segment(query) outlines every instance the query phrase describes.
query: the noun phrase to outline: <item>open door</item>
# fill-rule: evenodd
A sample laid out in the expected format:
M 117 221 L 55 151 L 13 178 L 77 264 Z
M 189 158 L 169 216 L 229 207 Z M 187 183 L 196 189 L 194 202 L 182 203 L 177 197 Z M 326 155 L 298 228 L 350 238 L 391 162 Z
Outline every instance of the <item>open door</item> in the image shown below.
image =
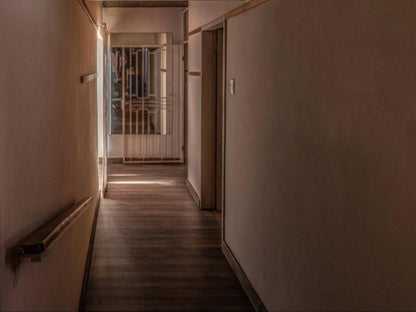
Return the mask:
M 222 211 L 223 193 L 223 117 L 223 77 L 224 73 L 223 68 L 223 27 L 214 27 L 215 29 L 202 31 L 202 109 L 201 158 L 201 209 L 214 209 L 218 211 Z
M 216 154 L 215 163 L 216 177 L 215 181 L 216 203 L 215 209 L 222 212 L 223 188 L 223 161 L 222 157 L 223 153 L 223 28 L 216 29 L 216 96 L 216 121 L 215 119 L 216 127 Z

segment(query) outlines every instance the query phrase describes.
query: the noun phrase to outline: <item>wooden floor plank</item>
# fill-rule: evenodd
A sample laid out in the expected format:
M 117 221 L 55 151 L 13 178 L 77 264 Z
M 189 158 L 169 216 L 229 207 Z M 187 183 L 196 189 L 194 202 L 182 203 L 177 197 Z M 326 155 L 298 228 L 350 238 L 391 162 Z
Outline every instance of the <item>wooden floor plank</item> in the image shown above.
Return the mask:
M 111 164 L 108 169 L 109 179 L 107 198 L 102 200 L 97 225 L 85 310 L 90 311 L 253 311 L 252 306 L 221 251 L 220 240 L 220 223 L 211 212 L 198 210 L 186 187 L 186 167 L 182 165 L 133 165 Z

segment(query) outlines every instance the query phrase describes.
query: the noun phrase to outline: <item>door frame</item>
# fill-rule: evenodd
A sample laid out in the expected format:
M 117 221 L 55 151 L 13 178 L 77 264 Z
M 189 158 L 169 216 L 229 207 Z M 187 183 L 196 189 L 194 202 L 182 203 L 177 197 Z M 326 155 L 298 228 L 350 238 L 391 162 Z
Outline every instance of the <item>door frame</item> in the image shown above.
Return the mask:
M 109 53 L 109 33 L 105 23 L 103 27 L 104 31 L 102 32 L 103 42 L 103 104 L 103 152 L 102 169 L 103 179 L 102 192 L 102 196 L 105 197 L 107 190 L 108 182 L 108 144 L 108 116 L 109 90 L 109 76 L 108 74 L 110 70 Z
M 226 85 L 226 67 L 227 61 L 226 57 L 227 47 L 227 21 L 224 16 L 223 16 L 208 23 L 201 27 L 201 38 L 205 31 L 212 31 L 221 28 L 223 29 L 223 47 L 222 60 L 223 64 L 222 69 L 223 70 L 222 77 L 222 145 L 222 190 L 222 198 L 221 200 L 222 204 L 221 229 L 221 241 L 224 242 L 225 240 L 225 218 L 226 210 L 225 199 L 226 195 L 225 191 L 226 163 L 225 155 L 226 149 L 226 94 L 227 90 Z M 202 160 L 203 154 L 201 145 L 201 205 L 201 209 L 205 209 L 202 203 L 203 199 L 203 189 L 202 185 L 204 179 L 202 165 Z M 202 122 L 204 117 L 203 112 L 204 90 L 204 85 L 201 81 L 201 133 L 202 131 Z M 204 69 L 202 66 L 202 80 L 204 77 Z M 202 139 L 202 132 L 201 135 L 201 144 L 203 144 Z M 203 54 L 202 56 L 202 63 L 203 61 Z M 202 54 L 203 52 L 203 48 L 202 46 Z
M 107 149 L 107 121 L 108 89 L 108 78 L 107 73 L 109 64 L 107 59 L 108 53 L 108 40 L 109 38 L 107 29 L 105 25 L 97 27 L 97 74 L 99 75 L 96 81 L 97 99 L 97 150 L 99 144 L 101 144 L 101 156 L 99 151 L 97 151 L 98 169 L 102 179 L 98 179 L 99 187 L 101 190 L 101 196 L 105 197 L 107 189 L 107 156 L 108 158 Z M 100 122 L 102 126 L 98 126 Z

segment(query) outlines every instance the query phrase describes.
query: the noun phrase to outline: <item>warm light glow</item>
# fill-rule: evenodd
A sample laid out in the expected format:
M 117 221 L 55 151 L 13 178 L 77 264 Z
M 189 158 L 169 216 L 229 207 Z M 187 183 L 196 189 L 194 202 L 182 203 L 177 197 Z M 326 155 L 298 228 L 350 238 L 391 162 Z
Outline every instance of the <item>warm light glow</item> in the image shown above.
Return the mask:
M 142 175 L 138 174 L 108 174 L 108 176 L 121 177 L 136 177 L 134 176 L 138 177 Z
M 103 38 L 100 32 L 97 30 L 97 37 L 98 39 L 103 40 Z
M 114 184 L 127 185 L 132 184 L 132 185 L 136 184 L 141 185 L 165 185 L 169 186 L 174 184 L 173 182 L 167 181 L 109 181 L 108 184 Z

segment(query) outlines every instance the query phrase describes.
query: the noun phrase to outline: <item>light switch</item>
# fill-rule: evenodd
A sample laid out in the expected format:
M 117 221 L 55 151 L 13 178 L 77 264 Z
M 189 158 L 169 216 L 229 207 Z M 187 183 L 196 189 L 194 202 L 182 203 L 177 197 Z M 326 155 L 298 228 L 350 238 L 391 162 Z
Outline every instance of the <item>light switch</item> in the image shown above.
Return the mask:
M 230 80 L 230 93 L 231 95 L 235 95 L 235 78 L 234 78 Z

